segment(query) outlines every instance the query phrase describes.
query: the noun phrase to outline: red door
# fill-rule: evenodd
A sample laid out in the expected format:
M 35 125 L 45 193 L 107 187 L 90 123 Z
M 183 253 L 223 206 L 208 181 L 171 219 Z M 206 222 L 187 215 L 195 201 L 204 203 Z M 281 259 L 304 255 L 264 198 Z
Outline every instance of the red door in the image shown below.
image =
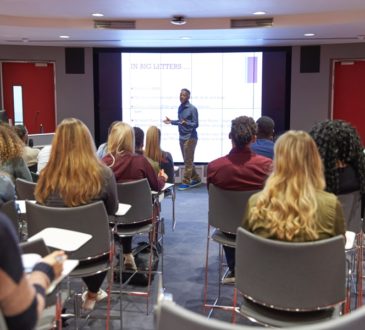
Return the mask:
M 334 69 L 334 80 L 333 103 L 333 119 L 341 119 L 350 122 L 357 130 L 362 140 L 362 144 L 365 145 L 365 61 L 361 60 L 356 60 L 352 61 L 336 61 Z
M 3 82 L 4 108 L 14 124 L 14 109 L 13 86 L 21 86 L 22 93 L 23 115 L 23 121 L 30 134 L 39 133 L 49 133 L 55 131 L 55 96 L 54 73 L 54 63 L 32 63 L 2 62 Z

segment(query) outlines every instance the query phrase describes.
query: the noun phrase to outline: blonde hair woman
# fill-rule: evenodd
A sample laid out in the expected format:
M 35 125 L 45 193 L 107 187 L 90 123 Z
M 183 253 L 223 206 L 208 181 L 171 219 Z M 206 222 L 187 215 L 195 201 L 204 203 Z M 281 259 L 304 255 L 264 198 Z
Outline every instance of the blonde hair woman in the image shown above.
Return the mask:
M 28 181 L 32 181 L 31 174 L 25 162 L 22 157 L 23 153 L 24 145 L 22 141 L 18 136 L 13 128 L 6 124 L 1 123 L 0 126 L 0 170 L 4 172 L 8 173 L 14 183 L 16 178 L 20 178 L 24 179 Z
M 170 153 L 162 150 L 160 146 L 161 138 L 161 133 L 160 129 L 155 126 L 152 126 L 148 128 L 146 136 L 146 145 L 144 154 L 147 157 L 158 163 L 160 168 L 164 170 L 168 177 L 168 182 L 174 183 L 174 165 L 172 157 Z
M 134 132 L 133 128 L 129 124 L 122 122 L 114 124 L 109 135 L 107 145 L 108 147 L 106 156 L 102 159 L 105 164 L 113 170 L 117 183 L 147 178 L 147 179 L 152 190 L 156 191 L 160 191 L 163 187 L 166 181 L 167 177 L 162 169 L 157 176 L 151 165 L 145 157 L 135 153 Z M 125 268 L 136 270 L 136 266 L 132 252 L 132 237 L 125 237 L 120 240 L 123 247 L 123 255 Z
M 73 207 L 86 204 L 100 200 L 104 202 L 108 214 L 112 215 L 117 211 L 118 203 L 116 188 L 116 182 L 112 171 L 101 163 L 97 158 L 95 146 L 88 128 L 80 120 L 73 118 L 69 118 L 63 120 L 58 126 L 56 130 L 52 145 L 50 158 L 46 166 L 41 172 L 36 186 L 35 195 L 36 201 L 47 206 L 64 207 Z M 83 278 L 89 290 L 83 294 L 83 308 L 87 310 L 92 310 L 96 302 L 106 297 L 106 293 L 100 289 L 107 272 L 104 272 L 99 274 Z
M 305 131 L 289 131 L 276 140 L 274 155 L 274 170 L 267 180 L 264 189 L 250 198 L 246 210 L 243 226 L 255 234 L 268 238 L 286 241 L 310 241 L 322 239 L 345 233 L 345 228 L 342 208 L 336 196 L 324 191 L 325 185 L 322 162 L 314 140 Z

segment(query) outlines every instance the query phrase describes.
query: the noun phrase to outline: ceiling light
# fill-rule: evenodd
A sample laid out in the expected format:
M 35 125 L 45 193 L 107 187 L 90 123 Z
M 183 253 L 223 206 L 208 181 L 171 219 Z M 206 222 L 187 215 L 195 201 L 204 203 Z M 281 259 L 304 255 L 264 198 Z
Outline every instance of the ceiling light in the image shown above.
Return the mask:
M 254 12 L 253 15 L 266 15 L 266 12 L 262 11 L 256 11 L 258 12 Z
M 305 33 L 304 36 L 308 37 L 312 37 L 316 35 L 313 33 Z
M 186 21 L 184 16 L 173 16 L 170 22 L 171 24 L 178 25 L 182 25 L 186 24 Z
M 95 17 L 102 17 L 105 15 L 101 13 L 93 13 L 92 16 Z
M 62 35 L 60 36 L 59 37 L 59 38 L 64 39 L 68 39 L 71 37 L 66 35 Z
M 189 36 L 181 36 L 180 39 L 183 40 L 190 40 L 193 38 Z

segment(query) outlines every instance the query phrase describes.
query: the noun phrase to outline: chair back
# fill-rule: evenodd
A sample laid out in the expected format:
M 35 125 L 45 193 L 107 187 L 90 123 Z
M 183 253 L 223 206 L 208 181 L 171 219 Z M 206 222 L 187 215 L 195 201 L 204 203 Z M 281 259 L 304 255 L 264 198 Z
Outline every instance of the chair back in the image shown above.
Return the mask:
M 177 330 L 193 329 L 196 330 L 251 330 L 260 329 L 260 327 L 254 326 L 233 324 L 206 317 L 188 310 L 178 305 L 171 301 L 166 301 L 162 300 L 155 310 L 156 330 L 168 330 L 172 329 Z M 362 307 L 340 317 L 327 321 L 313 323 L 308 325 L 291 327 L 285 329 L 290 330 L 360 330 L 364 329 L 365 319 L 365 306 Z
M 19 178 L 16 178 L 15 183 L 15 187 L 17 198 L 17 199 L 22 200 L 35 200 L 34 193 L 36 185 L 36 183 Z
M 207 317 L 188 310 L 178 305 L 172 301 L 162 300 L 155 310 L 155 321 L 156 323 L 155 330 L 185 330 L 187 329 L 202 330 L 253 330 L 253 327 L 237 325 Z
M 360 232 L 362 223 L 361 216 L 361 195 L 360 191 L 357 191 L 345 194 L 342 194 L 337 196 L 343 208 L 344 215 L 346 223 L 346 229 L 353 232 L 358 233 Z
M 123 224 L 134 224 L 140 222 L 144 222 L 152 219 L 153 215 L 152 196 L 150 187 L 147 179 L 145 177 L 144 179 L 122 183 L 117 183 L 118 201 L 122 203 L 130 204 L 131 206 L 130 210 L 123 216 L 117 216 L 118 223 Z
M 18 214 L 16 208 L 15 201 L 13 200 L 11 200 L 4 203 L 0 206 L 0 211 L 4 213 L 11 221 L 15 228 L 18 233 L 19 230 L 19 223 Z
M 8 330 L 7 324 L 6 323 L 2 312 L 0 309 L 0 329 L 3 330 Z
M 224 190 L 210 183 L 208 192 L 209 196 L 208 221 L 210 225 L 226 233 L 235 234 L 238 226 L 241 225 L 247 202 L 251 195 L 258 191 L 242 191 Z
M 345 297 L 346 266 L 345 261 L 344 236 L 337 236 L 327 239 L 309 242 L 297 243 L 268 239 L 255 235 L 240 227 L 237 231 L 236 244 L 236 261 L 235 276 L 237 289 L 247 298 L 257 303 L 277 309 L 291 311 L 302 311 L 324 309 L 344 301 Z
M 33 253 L 39 254 L 39 255 L 43 257 L 47 256 L 50 252 L 49 248 L 46 245 L 43 239 L 38 239 L 34 240 L 20 243 L 20 248 L 22 252 L 22 254 Z
M 94 203 L 76 207 L 49 207 L 33 203 L 26 201 L 26 209 L 28 225 L 28 235 L 33 236 L 45 228 L 52 227 L 76 231 L 92 235 L 92 238 L 77 250 L 66 253 L 70 259 L 77 259 L 81 261 L 95 259 L 110 252 L 110 244 L 111 240 L 110 233 L 108 216 L 103 202 L 99 201 Z

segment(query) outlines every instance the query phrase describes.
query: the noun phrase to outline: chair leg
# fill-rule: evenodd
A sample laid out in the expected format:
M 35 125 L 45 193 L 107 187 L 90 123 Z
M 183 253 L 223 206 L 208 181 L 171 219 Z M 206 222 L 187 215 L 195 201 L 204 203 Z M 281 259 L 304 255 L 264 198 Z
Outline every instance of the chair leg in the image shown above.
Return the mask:
M 208 265 L 209 251 L 210 233 L 210 225 L 208 224 L 207 240 L 206 249 L 205 269 L 205 274 L 204 279 L 205 277 L 204 286 L 204 294 L 203 305 L 205 311 L 207 306 L 208 284 Z
M 123 277 L 122 273 L 123 267 L 123 248 L 122 244 L 119 244 L 120 248 L 119 253 L 119 289 L 120 315 L 120 329 L 122 330 L 123 328 L 123 291 L 122 293 L 123 287 L 123 281 L 122 283 Z
M 357 300 L 356 307 L 358 308 L 362 306 L 363 302 L 363 292 L 362 283 L 363 263 L 363 241 L 362 243 L 363 238 L 363 234 L 361 231 L 358 235 L 357 240 L 358 247 L 357 260 Z
M 172 230 L 174 231 L 176 226 L 175 209 L 176 190 L 175 184 L 172 188 Z

